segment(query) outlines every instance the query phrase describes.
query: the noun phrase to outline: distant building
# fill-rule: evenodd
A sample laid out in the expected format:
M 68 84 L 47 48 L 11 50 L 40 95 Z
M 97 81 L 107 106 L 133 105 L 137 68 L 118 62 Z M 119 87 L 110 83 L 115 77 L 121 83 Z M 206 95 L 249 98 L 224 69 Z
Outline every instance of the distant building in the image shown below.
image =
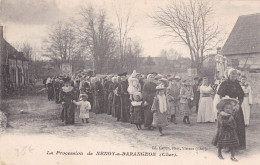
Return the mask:
M 0 25 L 0 54 L 1 70 L 0 74 L 1 82 L 0 87 L 1 85 L 1 95 L 2 93 L 10 88 L 15 89 L 17 89 L 28 84 L 29 80 L 28 75 L 28 64 L 29 60 L 25 58 L 23 53 L 18 51 L 4 39 L 3 34 L 3 26 Z
M 222 50 L 222 54 L 226 56 L 228 61 L 228 65 L 236 68 L 249 69 L 259 69 L 260 67 L 260 13 L 256 14 L 240 16 L 237 21 Z

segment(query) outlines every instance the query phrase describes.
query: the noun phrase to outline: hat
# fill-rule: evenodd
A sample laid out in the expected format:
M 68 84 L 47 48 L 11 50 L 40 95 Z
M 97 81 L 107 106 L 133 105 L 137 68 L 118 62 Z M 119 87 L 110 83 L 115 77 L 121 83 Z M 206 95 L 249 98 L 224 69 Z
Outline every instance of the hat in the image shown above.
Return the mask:
M 178 80 L 180 80 L 181 79 L 177 74 L 174 78 Z
M 88 95 L 83 93 L 82 95 L 81 93 L 79 97 L 88 97 Z
M 197 76 L 193 78 L 195 79 L 193 80 L 199 80 L 199 77 Z
M 162 90 L 166 89 L 164 88 L 166 87 L 162 84 L 161 84 L 157 86 L 156 89 L 157 91 Z
M 127 72 L 122 72 L 124 73 L 119 73 L 118 76 L 126 76 L 127 74 Z
M 168 87 L 169 83 L 167 79 L 163 78 L 162 78 L 157 81 L 159 81 L 163 82 L 165 87 Z
M 216 108 L 220 111 L 222 111 L 223 110 L 225 105 L 230 103 L 233 102 L 239 103 L 240 102 L 236 99 L 228 97 L 226 97 L 222 98 L 222 100 L 217 104 Z

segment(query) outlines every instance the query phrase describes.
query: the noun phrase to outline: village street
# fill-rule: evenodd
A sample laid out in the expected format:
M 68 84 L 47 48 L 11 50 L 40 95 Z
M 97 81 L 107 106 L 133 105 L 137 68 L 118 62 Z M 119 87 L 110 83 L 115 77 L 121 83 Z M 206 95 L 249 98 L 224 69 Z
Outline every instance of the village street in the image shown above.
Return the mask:
M 193 159 L 204 159 L 205 163 L 209 160 L 215 159 L 219 161 L 215 153 L 217 152 L 215 147 L 211 145 L 211 141 L 216 131 L 216 123 L 212 123 L 200 124 L 196 123 L 196 114 L 194 113 L 191 118 L 192 126 L 183 125 L 180 115 L 178 118 L 178 125 L 171 123 L 165 130 L 165 136 L 160 137 L 157 129 L 151 131 L 144 129 L 138 131 L 135 126 L 128 123 L 117 122 L 116 119 L 106 114 L 95 114 L 91 113 L 90 119 L 90 123 L 81 123 L 76 112 L 76 124 L 68 126 L 64 126 L 59 117 L 61 110 L 61 106 L 52 101 L 48 101 L 45 93 L 37 95 L 11 98 L 4 101 L 9 106 L 8 117 L 9 123 L 13 128 L 9 127 L 4 135 L 1 134 L 0 147 L 3 143 L 5 147 L 0 149 L 12 154 L 19 160 L 22 152 L 19 150 L 24 150 L 24 147 L 31 147 L 36 150 L 42 155 L 46 156 L 48 150 L 55 153 L 63 148 L 68 152 L 68 145 L 74 151 L 82 152 L 86 153 L 91 151 L 95 154 L 99 151 L 115 152 L 116 151 L 124 152 L 135 151 L 157 152 L 157 155 L 164 151 L 168 154 L 177 154 L 177 156 L 168 156 L 169 160 L 184 158 L 188 155 Z M 259 138 L 260 140 L 259 113 L 254 110 L 250 127 L 246 127 L 247 135 L 247 150 L 239 152 L 237 157 L 241 162 L 245 161 L 250 157 L 258 158 L 256 154 L 260 151 Z M 225 159 L 229 159 L 229 154 L 224 152 Z M 51 157 L 46 157 L 45 162 Z M 194 158 L 194 154 L 199 156 Z M 15 138 L 15 141 L 10 139 Z M 10 143 L 10 145 L 5 144 Z

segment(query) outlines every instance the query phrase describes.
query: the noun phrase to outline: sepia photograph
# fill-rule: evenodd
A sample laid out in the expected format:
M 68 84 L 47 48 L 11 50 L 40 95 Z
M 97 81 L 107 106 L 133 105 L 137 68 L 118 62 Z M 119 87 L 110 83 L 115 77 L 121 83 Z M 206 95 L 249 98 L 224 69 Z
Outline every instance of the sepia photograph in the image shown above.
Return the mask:
M 108 165 L 147 164 L 154 165 L 181 164 L 185 165 L 196 164 L 200 165 L 257 164 L 260 160 L 260 79 L 260 0 L 85 0 L 0 0 L 0 165 L 68 165 L 95 164 Z

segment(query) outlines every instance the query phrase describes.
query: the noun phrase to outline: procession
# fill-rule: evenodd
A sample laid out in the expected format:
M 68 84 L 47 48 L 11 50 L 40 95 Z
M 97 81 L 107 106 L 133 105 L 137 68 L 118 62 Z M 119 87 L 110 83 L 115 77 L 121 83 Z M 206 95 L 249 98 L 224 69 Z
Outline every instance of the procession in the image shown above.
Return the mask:
M 31 0 L 24 2 L 20 0 L 2 0 L 0 4 L 0 63 L 0 165 L 2 157 L 8 157 L 7 152 L 19 162 L 26 160 L 27 163 L 39 153 L 48 153 L 40 156 L 47 165 L 51 160 L 50 155 L 62 155 L 55 164 L 73 164 L 82 160 L 75 157 L 71 160 L 64 155 L 87 155 L 104 156 L 98 161 L 103 161 L 105 155 L 115 156 L 132 156 L 163 157 L 167 158 L 154 161 L 150 159 L 151 163 L 160 164 L 171 160 L 198 162 L 202 160 L 206 164 L 213 162 L 218 163 L 238 162 L 242 164 L 253 158 L 259 158 L 260 119 L 260 44 L 260 23 L 259 2 L 225 1 L 175 0 L 133 2 L 129 0 L 116 0 L 110 3 L 103 0 L 92 1 L 88 0 L 63 1 Z M 8 159 L 9 164 L 18 164 Z M 140 163 L 136 158 L 131 160 Z
M 90 71 L 76 74 L 70 77 L 58 77 L 48 78 L 45 83 L 48 93 L 48 100 L 62 105 L 62 109 L 60 117 L 64 124 L 75 124 L 75 109 L 79 107 L 79 118 L 82 119 L 82 123 L 89 123 L 90 112 L 97 114 L 104 113 L 115 118 L 115 121 L 126 122 L 136 125 L 137 130 L 147 129 L 151 130 L 155 129 L 159 129 L 159 135 L 164 136 L 163 131 L 167 130 L 167 125 L 172 124 L 179 124 L 181 123 L 192 126 L 189 117 L 192 113 L 191 109 L 195 105 L 197 116 L 197 123 L 210 123 L 217 122 L 218 129 L 212 144 L 218 147 L 218 155 L 220 159 L 224 159 L 221 153 L 221 149 L 228 147 L 231 152 L 231 160 L 237 161 L 234 155 L 234 149 L 245 149 L 246 143 L 245 127 L 249 126 L 250 114 L 250 108 L 252 104 L 252 95 L 251 88 L 247 82 L 246 76 L 242 75 L 240 71 L 232 68 L 228 68 L 219 82 L 219 84 L 209 84 L 207 77 L 200 78 L 196 76 L 192 81 L 190 77 L 186 77 L 180 78 L 180 76 L 163 75 L 155 73 L 145 75 L 134 71 L 130 76 L 125 72 L 115 75 L 89 76 Z

